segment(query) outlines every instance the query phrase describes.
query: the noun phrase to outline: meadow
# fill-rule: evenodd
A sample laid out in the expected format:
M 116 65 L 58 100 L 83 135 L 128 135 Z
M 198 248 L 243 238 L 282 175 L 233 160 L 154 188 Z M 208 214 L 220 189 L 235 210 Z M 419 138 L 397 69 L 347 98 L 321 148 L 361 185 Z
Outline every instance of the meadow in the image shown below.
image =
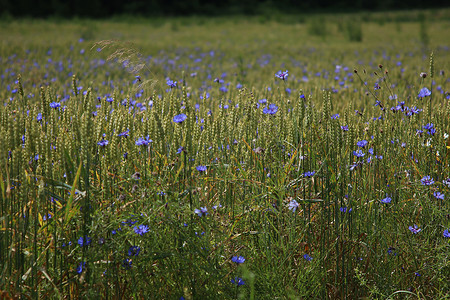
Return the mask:
M 450 299 L 450 26 L 450 9 L 422 11 L 320 15 L 284 15 L 241 17 L 146 19 L 128 17 L 105 20 L 0 20 L 0 149 L 0 292 L 2 298 L 61 299 Z

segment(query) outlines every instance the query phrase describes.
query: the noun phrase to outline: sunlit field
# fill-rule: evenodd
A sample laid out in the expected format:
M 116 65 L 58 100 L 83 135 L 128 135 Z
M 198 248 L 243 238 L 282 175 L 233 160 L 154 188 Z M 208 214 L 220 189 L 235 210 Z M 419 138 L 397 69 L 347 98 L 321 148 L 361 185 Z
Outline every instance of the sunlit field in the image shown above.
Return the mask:
M 0 28 L 0 211 L 0 293 L 4 298 L 42 299 L 450 299 L 450 9 L 422 11 L 325 15 L 150 19 L 119 18 L 106 21 L 78 20 L 2 20 Z

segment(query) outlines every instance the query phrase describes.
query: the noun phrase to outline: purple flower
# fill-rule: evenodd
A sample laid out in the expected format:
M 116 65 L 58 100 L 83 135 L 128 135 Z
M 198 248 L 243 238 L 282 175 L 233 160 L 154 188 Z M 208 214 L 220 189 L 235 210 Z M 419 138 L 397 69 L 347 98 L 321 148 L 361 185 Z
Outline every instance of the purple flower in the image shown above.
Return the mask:
M 177 86 L 177 81 L 172 81 L 174 80 L 167 79 L 167 85 L 171 88 L 173 88 Z
M 294 212 L 295 212 L 299 205 L 299 203 L 297 201 L 293 199 L 293 201 L 292 199 L 288 205 L 288 209 L 293 211 Z
M 434 192 L 433 194 L 435 198 L 440 200 L 444 200 L 445 196 L 443 193 L 439 192 Z
M 138 256 L 141 249 L 140 247 L 136 246 L 131 246 L 128 251 L 128 256 Z
M 278 110 L 278 106 L 277 106 L 274 104 L 270 104 L 268 108 L 266 106 L 263 110 L 263 113 L 266 114 L 274 115 Z
M 445 230 L 444 229 L 443 235 L 444 237 L 449 238 L 450 238 L 450 228 Z
M 147 225 L 138 225 L 140 226 L 136 226 L 133 228 L 135 233 L 141 236 L 150 231 L 149 230 L 149 229 Z
M 238 264 L 238 265 L 243 263 L 245 262 L 245 258 L 242 256 L 233 256 L 231 260 L 237 264 Z
M 109 141 L 107 140 L 102 139 L 102 140 L 97 143 L 99 146 L 104 147 L 107 145 L 108 145 Z
M 146 139 L 142 137 L 139 137 L 138 140 L 136 140 L 135 144 L 138 146 L 142 146 L 140 145 L 146 146 L 153 141 L 147 136 L 147 138 Z
M 344 213 L 348 212 L 349 214 L 352 210 L 352 208 L 342 207 L 340 207 L 340 211 Z
M 275 74 L 275 78 L 276 77 L 283 80 L 287 80 L 287 78 L 289 74 L 288 75 L 288 70 L 287 70 L 284 72 L 282 72 L 281 70 L 279 71 Z
M 313 259 L 310 255 L 306 254 L 304 254 L 303 257 L 306 261 L 311 261 Z
M 177 151 L 176 153 L 179 154 L 184 151 L 185 151 L 185 148 L 184 147 L 180 146 Z
M 418 226 L 416 225 L 412 226 L 409 226 L 409 230 L 414 234 L 420 233 L 419 232 L 423 229 L 418 228 Z
M 208 215 L 207 208 L 205 207 L 200 207 L 200 209 L 195 209 L 194 212 L 196 214 L 200 217 L 202 217 Z
M 423 129 L 427 130 L 427 133 L 430 135 L 434 135 L 434 134 L 436 131 L 435 127 L 434 129 L 434 125 L 433 123 L 429 123 L 425 125 L 424 124 Z
M 36 119 L 38 122 L 42 121 L 42 113 L 38 113 Z
M 123 132 L 118 134 L 118 137 L 128 137 L 129 135 L 129 130 L 127 130 Z
M 387 197 L 380 200 L 382 203 L 383 203 L 387 204 L 391 202 L 392 201 L 391 197 Z
M 360 142 L 359 140 L 356 144 L 357 146 L 363 148 L 368 145 L 368 141 L 366 140 L 361 140 Z
M 231 283 L 236 284 L 238 286 L 244 285 L 245 283 L 243 279 L 239 277 L 235 277 L 234 279 L 231 279 Z
M 361 151 L 363 150 L 359 150 L 357 151 L 353 151 L 354 156 L 358 157 L 359 158 L 364 156 L 366 154 Z
M 331 119 L 337 119 L 341 116 L 339 114 L 335 114 L 331 116 Z
M 122 266 L 126 269 L 128 270 L 129 269 L 132 267 L 132 259 L 126 258 L 125 258 L 122 263 Z
M 450 188 L 450 178 L 446 178 L 448 179 L 443 180 L 443 184 Z
M 81 237 L 78 239 L 78 243 L 81 247 L 85 246 L 89 246 L 87 245 L 91 244 L 92 240 L 90 237 L 84 236 L 85 237 Z
M 52 102 L 51 104 L 50 102 L 50 107 L 55 109 L 60 107 L 62 105 L 58 102 Z
M 207 166 L 201 165 L 200 165 L 196 167 L 197 171 L 201 172 L 205 172 L 207 170 Z
M 434 184 L 434 182 L 433 178 L 432 178 L 428 175 L 426 176 L 424 176 L 421 180 L 421 184 L 427 186 Z
M 343 125 L 342 127 L 341 125 L 341 130 L 346 131 L 350 130 L 349 129 L 347 125 Z
M 178 123 L 182 123 L 185 119 L 186 121 L 187 116 L 184 114 L 180 114 L 173 117 L 173 122 Z
M 81 274 L 83 270 L 85 267 L 86 262 L 80 262 L 80 263 L 76 269 L 76 272 L 79 274 Z
M 431 91 L 427 88 L 425 87 L 421 89 L 418 94 L 418 98 L 423 98 L 431 95 Z
M 212 208 L 215 210 L 219 209 L 217 208 L 222 208 L 222 205 L 220 204 L 218 205 L 214 205 Z
M 316 171 L 308 171 L 302 174 L 304 175 L 302 176 L 306 177 L 310 177 L 314 176 L 315 172 Z

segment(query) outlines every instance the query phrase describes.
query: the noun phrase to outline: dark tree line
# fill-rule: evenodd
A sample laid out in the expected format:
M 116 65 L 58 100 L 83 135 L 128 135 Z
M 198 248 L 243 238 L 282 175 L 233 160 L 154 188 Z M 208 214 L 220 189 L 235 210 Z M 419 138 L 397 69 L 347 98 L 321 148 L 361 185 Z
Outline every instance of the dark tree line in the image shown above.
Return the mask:
M 237 14 L 251 15 L 256 14 L 268 14 L 272 12 L 289 13 L 349 11 L 366 10 L 418 9 L 425 8 L 436 8 L 450 6 L 447 0 L 410 0 L 406 1 L 386 0 L 378 0 L 374 1 L 364 0 L 269 0 L 262 1 L 254 0 L 222 0 L 218 1 L 202 0 L 84 0 L 0 0 L 0 15 L 5 13 L 16 17 L 80 17 L 103 18 L 118 15 L 163 16 L 181 16 L 194 15 L 211 16 Z

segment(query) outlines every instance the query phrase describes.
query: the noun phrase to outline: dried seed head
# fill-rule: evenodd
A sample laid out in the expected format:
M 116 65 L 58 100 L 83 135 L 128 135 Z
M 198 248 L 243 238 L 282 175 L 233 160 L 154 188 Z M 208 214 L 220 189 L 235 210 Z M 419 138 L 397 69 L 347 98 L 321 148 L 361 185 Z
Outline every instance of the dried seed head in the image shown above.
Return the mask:
M 140 179 L 141 175 L 139 172 L 135 172 L 132 176 L 133 179 L 138 180 Z
M 354 73 L 357 74 L 358 73 L 357 69 L 354 69 Z
M 384 65 L 380 64 L 377 66 L 381 69 L 384 67 L 382 66 Z
M 421 78 L 426 78 L 427 77 L 427 73 L 423 72 L 421 72 L 420 75 Z
M 258 147 L 253 151 L 257 154 L 264 154 L 265 150 L 264 148 Z

